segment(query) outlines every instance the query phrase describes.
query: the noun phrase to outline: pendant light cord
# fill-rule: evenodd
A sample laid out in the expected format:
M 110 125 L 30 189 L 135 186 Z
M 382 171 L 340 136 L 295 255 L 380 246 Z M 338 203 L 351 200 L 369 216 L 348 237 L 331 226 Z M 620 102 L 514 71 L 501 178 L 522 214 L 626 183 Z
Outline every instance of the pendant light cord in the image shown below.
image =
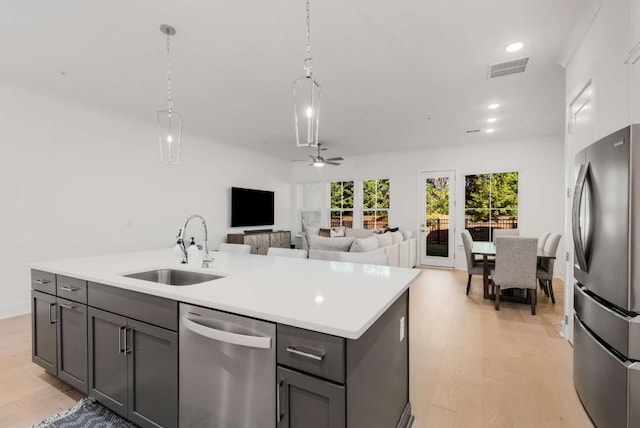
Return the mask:
M 167 94 L 168 110 L 169 118 L 172 113 L 173 105 L 171 97 L 171 71 L 170 48 L 170 36 L 171 35 L 167 34 Z
M 310 31 L 310 4 L 309 0 L 306 0 L 306 56 L 304 62 L 304 68 L 306 72 L 307 78 L 312 76 L 311 52 Z

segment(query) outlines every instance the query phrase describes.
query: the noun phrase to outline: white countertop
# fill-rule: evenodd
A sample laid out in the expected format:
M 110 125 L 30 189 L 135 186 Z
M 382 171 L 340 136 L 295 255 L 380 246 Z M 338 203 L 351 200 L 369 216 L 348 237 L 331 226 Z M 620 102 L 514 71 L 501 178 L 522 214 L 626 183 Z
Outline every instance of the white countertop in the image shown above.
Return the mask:
M 404 293 L 420 274 L 420 270 L 338 262 L 218 252 L 210 252 L 214 260 L 209 269 L 200 269 L 177 263 L 170 249 L 36 263 L 30 264 L 31 268 L 194 304 L 356 340 Z M 125 274 L 164 268 L 170 268 L 219 274 L 225 278 L 187 286 L 171 286 L 121 276 Z

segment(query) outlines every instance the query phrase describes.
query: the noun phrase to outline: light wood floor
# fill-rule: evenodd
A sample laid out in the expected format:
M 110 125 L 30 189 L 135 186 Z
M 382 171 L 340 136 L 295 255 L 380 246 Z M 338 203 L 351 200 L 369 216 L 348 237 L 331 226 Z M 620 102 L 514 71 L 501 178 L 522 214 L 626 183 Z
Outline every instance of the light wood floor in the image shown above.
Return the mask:
M 501 302 L 501 310 L 496 312 L 490 302 L 483 300 L 481 278 L 474 278 L 470 295 L 465 296 L 466 272 L 425 268 L 421 276 L 411 289 L 410 310 L 411 367 L 410 392 L 416 428 L 477 427 L 592 427 L 578 399 L 572 384 L 572 348 L 559 334 L 563 308 L 562 281 L 554 280 L 557 302 L 554 306 L 539 291 L 537 316 L 531 316 L 529 306 Z M 0 427 L 29 427 L 49 416 L 73 406 L 82 396 L 31 362 L 30 316 L 26 315 L 0 321 Z
M 529 305 L 501 302 L 500 311 L 495 311 L 493 303 L 482 298 L 482 277 L 474 277 L 470 294 L 465 296 L 467 272 L 441 269 L 424 269 L 420 278 L 410 289 L 410 396 L 416 420 L 414 427 L 465 427 L 593 427 L 574 390 L 572 379 L 572 346 L 559 335 L 563 313 L 563 281 L 554 280 L 555 305 L 538 289 L 537 315 L 531 316 Z

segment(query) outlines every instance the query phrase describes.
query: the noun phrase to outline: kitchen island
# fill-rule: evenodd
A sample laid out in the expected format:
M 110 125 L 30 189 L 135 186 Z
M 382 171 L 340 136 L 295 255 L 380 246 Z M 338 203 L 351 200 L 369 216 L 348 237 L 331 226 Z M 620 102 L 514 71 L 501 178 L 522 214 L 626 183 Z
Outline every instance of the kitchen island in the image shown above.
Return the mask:
M 32 264 L 32 295 L 34 338 L 33 360 L 47 370 L 140 426 L 215 426 L 237 426 L 404 427 L 411 424 L 411 409 L 408 396 L 408 288 L 419 275 L 419 270 L 355 264 L 228 253 L 212 253 L 214 261 L 206 270 L 178 264 L 170 250 L 151 251 Z M 229 344 L 207 362 L 211 369 L 182 365 L 187 361 L 202 363 L 203 357 L 192 354 L 203 345 L 186 338 L 195 331 L 209 336 L 203 328 L 230 326 L 232 341 L 247 331 L 243 319 L 252 325 L 264 321 L 274 332 L 256 334 L 254 342 L 263 339 L 257 350 L 243 343 Z M 221 278 L 182 287 L 125 277 L 130 274 L 169 268 L 217 275 Z M 193 394 L 192 388 L 210 372 L 222 374 L 215 384 L 238 383 L 239 376 L 253 375 L 237 387 L 213 388 L 210 393 Z M 245 348 L 257 356 L 244 371 L 228 366 L 229 349 Z M 205 320 L 193 307 L 218 311 L 222 321 Z M 192 396 L 210 396 L 211 402 L 197 404 L 183 399 Z M 256 361 L 262 362 L 264 369 L 251 371 Z M 258 378 L 270 380 L 267 386 L 257 383 Z M 207 384 L 197 386 L 198 392 L 207 391 Z M 240 363 L 245 356 L 229 359 Z

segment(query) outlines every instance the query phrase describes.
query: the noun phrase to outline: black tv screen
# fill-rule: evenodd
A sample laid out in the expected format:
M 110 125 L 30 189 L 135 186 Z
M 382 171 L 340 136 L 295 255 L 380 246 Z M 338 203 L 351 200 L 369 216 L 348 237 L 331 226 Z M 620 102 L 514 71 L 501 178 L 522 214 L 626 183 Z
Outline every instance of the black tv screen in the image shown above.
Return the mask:
M 231 187 L 231 227 L 270 225 L 274 225 L 274 192 L 270 191 Z

